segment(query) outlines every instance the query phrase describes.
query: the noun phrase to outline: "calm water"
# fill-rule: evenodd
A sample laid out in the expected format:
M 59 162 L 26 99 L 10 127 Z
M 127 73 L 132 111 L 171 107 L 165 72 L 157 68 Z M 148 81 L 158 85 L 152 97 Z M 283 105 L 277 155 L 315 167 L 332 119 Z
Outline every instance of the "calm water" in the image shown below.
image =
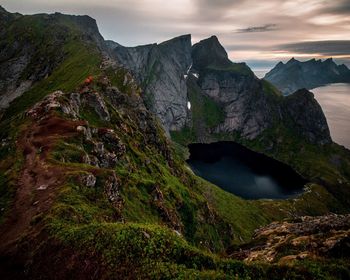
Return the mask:
M 231 142 L 220 142 L 209 144 L 193 144 L 189 145 L 190 155 L 188 162 L 195 174 L 217 185 L 225 190 L 241 197 L 249 199 L 270 198 L 286 198 L 295 196 L 302 191 L 306 182 L 288 166 L 265 156 L 251 151 L 238 144 Z
M 321 106 L 327 119 L 333 141 L 350 149 L 350 84 L 339 83 L 337 84 L 331 84 L 314 89 L 310 90 L 314 93 L 315 97 Z M 255 68 L 257 69 L 252 69 L 258 78 L 263 78 L 265 74 L 269 71 L 269 69 Z
M 260 79 L 262 79 L 265 75 L 265 74 L 271 70 L 272 69 L 262 68 L 255 68 L 257 69 L 252 69 L 252 70 L 256 76 Z
M 332 84 L 321 87 L 311 90 L 320 104 L 322 108 L 327 119 L 333 141 L 346 147 L 350 150 L 350 84 Z

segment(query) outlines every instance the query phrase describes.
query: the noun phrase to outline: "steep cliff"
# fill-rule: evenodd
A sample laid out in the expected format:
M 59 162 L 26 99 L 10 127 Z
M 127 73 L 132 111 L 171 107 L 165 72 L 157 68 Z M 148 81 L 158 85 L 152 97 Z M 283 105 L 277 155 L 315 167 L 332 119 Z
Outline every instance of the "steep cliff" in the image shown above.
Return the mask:
M 32 58 L 33 68 L 28 68 L 29 76 L 41 77 L 41 67 L 47 62 L 52 68 L 44 78 L 39 78 L 4 110 L 0 120 L 0 270 L 2 279 L 70 279 L 136 279 L 202 279 L 265 279 L 336 278 L 342 274 L 346 280 L 349 263 L 342 257 L 330 258 L 328 263 L 312 259 L 310 263 L 296 263 L 291 266 L 247 263 L 231 258 L 232 250 L 251 239 L 254 230 L 274 220 L 305 215 L 318 215 L 349 210 L 350 155 L 347 151 L 325 139 L 327 130 L 317 104 L 308 92 L 300 92 L 286 99 L 268 83 L 257 79 L 245 64 L 235 64 L 229 61 L 226 53 L 214 37 L 195 46 L 191 52 L 189 35 L 160 44 L 136 48 L 125 48 L 113 42 L 103 42 L 92 19 L 57 14 L 26 16 L 0 11 L 3 16 L 0 23 L 5 25 L 3 50 L 11 50 L 18 37 L 21 44 L 30 46 L 31 57 L 43 57 L 43 64 Z M 233 195 L 195 176 L 187 167 L 183 158 L 183 147 L 175 144 L 166 135 L 156 116 L 170 130 L 183 128 L 197 131 L 194 138 L 184 137 L 185 142 L 196 141 L 233 140 L 289 163 L 309 181 L 303 194 L 294 199 L 275 201 L 247 201 Z M 60 58 L 55 64 L 50 62 L 56 54 L 47 42 L 54 42 Z M 117 61 L 108 56 L 107 46 L 112 48 Z M 1 72 L 6 75 L 7 60 L 1 65 Z M 267 126 L 262 130 L 257 126 L 266 118 Z M 8 77 L 10 84 L 17 84 L 17 78 Z M 231 123 L 225 120 L 230 112 L 234 116 Z M 31 49 L 42 44 L 46 49 Z M 313 124 L 314 117 L 319 117 L 320 121 Z M 195 67 L 190 68 L 192 56 Z M 171 111 L 169 119 L 164 110 Z
M 217 38 L 214 36 L 208 39 L 203 40 L 193 46 L 192 54 L 193 58 L 193 70 L 198 72 L 199 76 L 197 83 L 201 90 L 201 94 L 209 97 L 221 107 L 225 114 L 224 122 L 218 124 L 213 133 L 223 133 L 236 131 L 248 139 L 253 139 L 271 124 L 273 116 L 271 113 L 274 105 L 266 99 L 267 95 L 264 95 L 261 82 L 255 76 L 248 66 L 243 63 L 234 63 L 229 60 L 226 52 L 219 42 Z
M 329 130 L 326 119 L 319 104 L 315 99 L 313 94 L 305 89 L 302 89 L 284 98 L 283 103 L 283 109 L 284 119 L 290 120 L 289 125 L 294 131 L 303 136 L 311 142 L 314 143 L 324 144 L 331 143 L 330 131 Z
M 186 78 L 187 72 L 191 64 L 191 35 L 184 35 L 159 44 L 148 45 L 128 48 L 109 44 L 112 48 L 112 52 L 117 61 L 132 72 L 141 86 L 144 92 L 143 96 L 147 106 L 151 111 L 157 115 L 166 131 L 173 130 L 179 130 L 185 125 L 187 117 L 187 95 Z
M 194 137 L 203 141 L 211 141 L 219 133 L 224 139 L 226 134 L 235 134 L 246 140 L 254 140 L 268 129 L 272 130 L 277 126 L 283 126 L 312 143 L 324 144 L 331 143 L 330 135 L 327 123 L 321 108 L 311 94 L 306 91 L 297 92 L 285 99 L 279 91 L 266 81 L 258 79 L 245 63 L 234 63 L 229 60 L 226 52 L 219 42 L 217 37 L 213 36 L 194 45 L 192 51 L 193 66 L 188 79 L 189 99 L 191 101 L 192 125 L 189 121 L 188 129 L 193 129 Z M 210 101 L 215 109 L 222 112 L 222 117 L 217 119 L 216 123 L 207 124 L 204 118 L 206 113 L 198 114 L 198 107 L 203 107 L 203 103 L 198 101 L 205 99 Z
M 104 48 L 104 41 L 98 30 L 97 25 L 95 20 L 87 16 L 68 16 L 57 13 L 49 15 L 39 15 L 29 16 L 9 13 L 1 7 L 0 18 L 0 23 L 2 26 L 0 33 L 0 111 L 8 107 L 9 103 L 27 91 L 38 82 L 47 78 L 57 67 L 63 63 L 73 49 L 77 47 L 79 43 L 90 44 L 98 48 L 102 51 Z
M 269 72 L 265 75 L 264 79 L 272 83 L 273 84 L 286 95 L 290 94 L 301 88 L 311 89 L 330 83 L 350 83 L 350 71 L 344 64 L 338 65 L 330 58 L 324 61 L 312 59 L 308 61 L 301 62 L 293 58 L 285 64 L 280 62 Z

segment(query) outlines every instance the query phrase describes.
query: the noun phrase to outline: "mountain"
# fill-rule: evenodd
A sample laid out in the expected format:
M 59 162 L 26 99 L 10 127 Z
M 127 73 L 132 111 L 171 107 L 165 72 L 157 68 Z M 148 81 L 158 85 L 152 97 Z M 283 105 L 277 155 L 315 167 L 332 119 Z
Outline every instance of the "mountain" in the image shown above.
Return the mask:
M 350 71 L 344 64 L 338 65 L 330 58 L 324 61 L 312 59 L 308 61 L 301 62 L 293 58 L 285 64 L 283 62 L 279 62 L 272 70 L 265 75 L 264 79 L 272 83 L 273 84 L 286 95 L 290 94 L 297 90 L 302 88 L 311 89 L 330 83 L 350 83 Z
M 347 220 L 341 214 L 350 212 L 350 152 L 331 141 L 322 110 L 309 91 L 303 89 L 285 98 L 268 82 L 258 80 L 244 63 L 232 63 L 216 37 L 210 37 L 191 47 L 189 34 L 163 43 L 130 48 L 103 39 L 94 20 L 87 16 L 72 16 L 59 14 L 27 16 L 9 13 L 0 9 L 0 22 L 6 29 L 1 29 L 0 70 L 6 82 L 1 90 L 1 100 L 8 100 L 0 115 L 0 273 L 2 279 L 136 279 L 301 279 L 348 279 L 350 270 L 345 248 L 348 225 L 334 225 Z M 308 182 L 304 193 L 295 198 L 284 200 L 243 200 L 194 175 L 185 162 L 188 143 L 218 141 L 233 141 L 288 164 Z M 268 242 L 287 223 L 291 236 L 310 237 L 308 232 L 295 232 L 294 228 L 303 228 L 307 223 L 295 227 L 288 224 L 305 215 L 322 217 L 312 224 L 326 226 L 315 231 L 320 241 L 327 244 L 327 256 L 309 254 L 290 263 L 244 261 L 238 254 L 258 251 L 255 241 L 268 252 L 274 244 Z M 295 256 L 313 248 L 297 245 L 289 252 L 288 233 L 284 233 L 286 244 L 280 256 Z M 15 99 L 13 93 L 24 81 L 30 81 Z M 271 238 L 261 238 L 263 232 L 271 232 Z M 23 60 L 31 61 L 21 67 Z M 335 213 L 330 220 L 329 213 Z
M 291 98 L 284 98 L 279 91 L 266 81 L 259 80 L 245 63 L 234 63 L 229 60 L 226 52 L 215 36 L 196 43 L 192 48 L 192 54 L 193 66 L 190 71 L 187 81 L 188 93 L 188 98 L 191 103 L 191 120 L 187 122 L 187 128 L 192 132 L 192 137 L 204 142 L 210 142 L 216 139 L 217 135 L 226 135 L 235 134 L 246 140 L 253 140 L 264 134 L 268 130 L 274 131 L 277 126 L 282 126 L 312 143 L 324 144 L 332 142 L 327 124 L 321 108 L 311 93 L 305 90 L 294 93 Z M 300 108 L 307 108 L 307 114 Z M 211 115 L 206 114 L 209 110 Z
M 280 122 L 287 122 L 287 118 L 297 118 L 289 108 L 294 106 L 295 99 L 283 99 L 278 91 L 265 81 L 260 81 L 245 63 L 234 63 L 229 60 L 226 52 L 215 35 L 192 46 L 189 34 L 158 44 L 128 48 L 109 42 L 112 54 L 118 62 L 129 70 L 137 79 L 143 90 L 147 108 L 158 116 L 166 132 L 178 132 L 189 127 L 203 130 L 197 137 L 204 141 L 209 138 L 212 134 L 237 132 L 247 139 L 254 139 L 265 130 Z M 310 119 L 316 119 L 320 122 L 318 127 L 305 126 L 298 130 L 298 134 L 308 135 L 308 141 L 322 143 L 330 143 L 331 139 L 325 117 L 317 103 L 314 99 L 312 102 L 305 101 L 310 108 L 309 112 L 315 113 Z M 202 110 L 211 110 L 209 116 L 205 111 L 198 116 L 191 114 L 202 105 L 208 107 Z M 298 95 L 300 100 L 310 100 L 311 93 L 306 92 Z M 211 118 L 200 123 L 196 122 L 197 117 Z M 188 102 L 193 106 L 192 110 L 188 110 Z M 196 104 L 204 100 L 204 104 Z M 195 100 L 198 95 L 200 100 Z M 196 124 L 192 125 L 193 120 Z
M 145 102 L 147 103 L 150 110 L 157 115 L 166 131 L 181 129 L 185 124 L 187 116 L 187 91 L 185 77 L 186 73 L 192 62 L 191 57 L 191 35 L 184 35 L 162 43 L 150 45 L 135 47 L 112 46 L 112 54 L 118 62 L 132 72 L 143 89 Z
M 65 67 L 69 67 L 72 63 L 74 52 L 76 55 L 76 59 L 82 60 L 87 59 L 87 63 L 91 62 L 92 58 L 87 58 L 83 56 L 90 52 L 90 48 L 98 49 L 102 51 L 105 46 L 103 38 L 98 31 L 97 25 L 95 20 L 87 16 L 68 16 L 58 13 L 51 15 L 40 15 L 28 16 L 17 14 L 12 14 L 2 10 L 1 22 L 5 27 L 0 35 L 0 43 L 1 47 L 0 60 L 0 110 L 8 107 L 9 103 L 27 91 L 36 83 L 47 78 L 61 65 L 63 72 Z M 60 79 L 64 80 L 65 73 L 60 73 Z

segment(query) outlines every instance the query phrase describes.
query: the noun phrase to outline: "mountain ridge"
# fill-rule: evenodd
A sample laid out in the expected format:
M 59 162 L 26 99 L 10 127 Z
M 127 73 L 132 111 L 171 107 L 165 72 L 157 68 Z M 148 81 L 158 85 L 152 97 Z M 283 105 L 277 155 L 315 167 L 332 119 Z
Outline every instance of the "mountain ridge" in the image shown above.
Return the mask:
M 329 215 L 331 211 L 339 218 L 350 210 L 350 152 L 330 141 L 322 111 L 310 92 L 303 90 L 286 98 L 268 82 L 258 80 L 246 65 L 227 61 L 216 37 L 210 38 L 219 57 L 213 65 L 203 56 L 211 54 L 203 49 L 198 69 L 192 69 L 192 47 L 188 35 L 165 43 L 132 49 L 102 40 L 95 27 L 90 26 L 87 33 L 82 32 L 68 15 L 48 26 L 53 30 L 63 30 L 58 39 L 51 41 L 51 34 L 36 25 L 53 18 L 47 15 L 25 17 L 25 24 L 15 26 L 13 35 L 27 42 L 26 31 L 34 29 L 29 46 L 33 56 L 44 57 L 45 64 L 33 59 L 33 83 L 4 110 L 0 120 L 0 233 L 3 238 L 0 247 L 0 273 L 6 279 L 63 279 L 67 278 L 128 279 L 142 278 L 147 279 L 281 279 L 320 278 L 331 279 L 350 276 L 347 255 L 335 254 L 330 257 L 297 259 L 289 264 L 247 263 L 233 257 L 233 252 L 240 252 L 240 246 L 247 242 L 248 249 L 254 249 L 253 231 L 274 221 L 305 216 Z M 307 180 L 304 193 L 293 199 L 248 201 L 226 192 L 193 174 L 185 163 L 187 143 L 216 141 L 220 140 L 233 141 L 286 163 Z M 45 60 L 53 57 L 51 53 L 32 48 L 41 42 L 52 44 L 65 55 L 55 63 Z M 12 40 L 8 29 L 0 50 L 16 49 L 16 40 Z M 292 252 L 282 245 L 283 257 L 298 255 L 304 247 L 295 247 Z M 346 243 L 337 232 L 333 241 L 335 253 Z M 227 118 L 229 112 L 232 118 L 225 130 L 217 131 Z M 48 63 L 53 68 L 42 77 L 42 71 Z M 266 118 L 269 126 L 259 132 L 260 120 L 263 126 Z M 258 244 L 269 250 L 275 244 Z M 235 112 L 240 118 L 238 127 L 234 121 Z M 9 82 L 17 83 L 10 77 Z
M 350 82 L 350 71 L 345 64 L 337 65 L 331 57 L 323 61 L 321 60 L 312 59 L 302 62 L 292 58 L 285 64 L 281 61 L 265 75 L 264 79 L 272 83 L 286 95 L 290 94 L 301 88 L 311 89 L 330 83 L 339 83 L 343 82 L 348 83 Z
M 33 86 L 41 81 L 46 80 L 54 71 L 57 68 L 64 63 L 71 52 L 76 51 L 78 45 L 83 45 L 80 49 L 94 48 L 99 51 L 106 52 L 106 50 L 103 37 L 99 33 L 96 21 L 88 16 L 70 16 L 59 13 L 49 14 L 42 14 L 30 16 L 26 15 L 15 14 L 3 12 L 0 17 L 6 21 L 7 27 L 1 35 L 0 42 L 2 49 L 0 56 L 0 64 L 1 68 L 0 77 L 0 93 L 1 99 L 0 106 L 0 110 L 6 109 L 10 103 L 20 97 Z M 50 32 L 52 28 L 55 28 L 55 32 Z

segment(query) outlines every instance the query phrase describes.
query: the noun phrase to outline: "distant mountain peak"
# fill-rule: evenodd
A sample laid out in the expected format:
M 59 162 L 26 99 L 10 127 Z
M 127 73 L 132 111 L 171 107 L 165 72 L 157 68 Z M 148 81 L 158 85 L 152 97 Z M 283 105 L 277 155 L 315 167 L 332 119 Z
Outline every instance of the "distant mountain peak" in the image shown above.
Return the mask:
M 344 65 L 337 65 L 331 57 L 323 61 L 314 58 L 304 62 L 298 61 L 293 56 L 285 65 L 278 63 L 271 71 L 266 74 L 264 78 L 269 81 L 285 94 L 287 95 L 292 93 L 299 89 L 304 88 L 311 89 L 330 83 L 350 83 L 350 70 Z
M 284 66 L 285 64 L 281 61 L 280 61 L 276 64 L 275 68 L 279 68 Z
M 301 62 L 297 60 L 296 60 L 293 56 L 286 64 L 291 64 L 297 62 Z

